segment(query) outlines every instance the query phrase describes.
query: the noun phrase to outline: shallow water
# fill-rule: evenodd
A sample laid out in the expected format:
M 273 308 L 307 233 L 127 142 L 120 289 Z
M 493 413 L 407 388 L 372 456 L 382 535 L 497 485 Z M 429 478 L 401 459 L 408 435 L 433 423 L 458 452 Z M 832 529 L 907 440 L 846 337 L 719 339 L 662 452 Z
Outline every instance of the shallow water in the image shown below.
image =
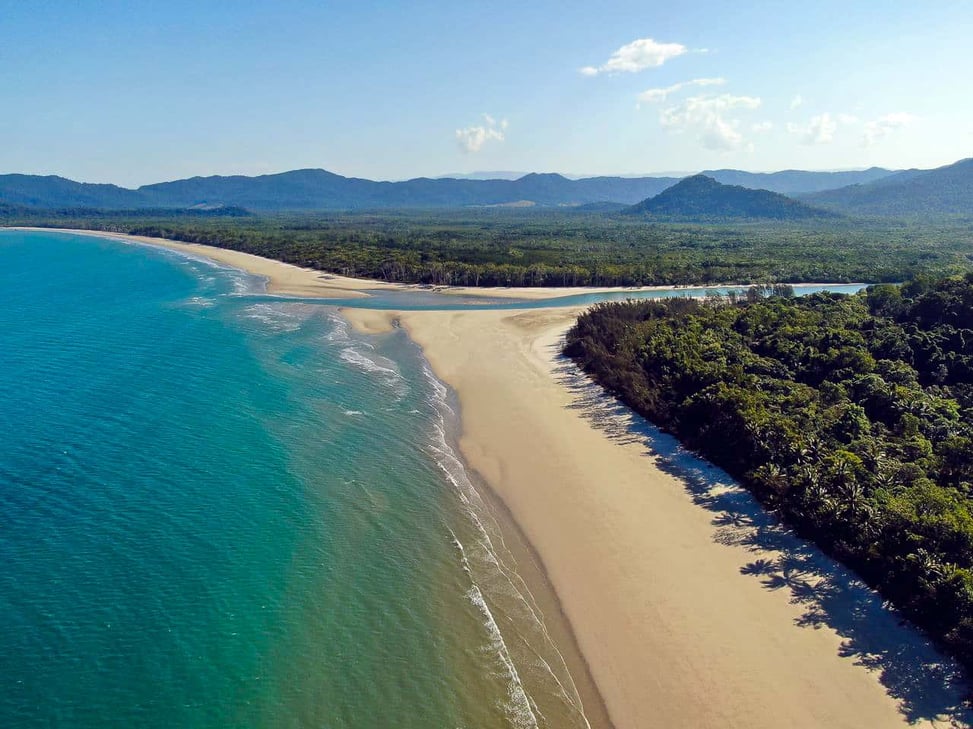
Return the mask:
M 407 291 L 367 290 L 368 298 L 332 299 L 308 298 L 259 295 L 250 299 L 256 301 L 276 300 L 337 307 L 379 310 L 420 311 L 464 310 L 518 310 L 539 308 L 583 306 L 605 301 L 623 301 L 635 299 L 702 298 L 732 293 L 745 294 L 749 286 L 712 286 L 708 287 L 678 287 L 646 290 L 634 289 L 618 291 L 583 293 L 544 299 L 519 299 L 507 297 L 473 296 L 437 293 L 423 290 Z M 807 295 L 822 292 L 853 294 L 863 289 L 867 284 L 852 283 L 848 284 L 793 284 L 794 295 Z
M 163 249 L 58 233 L 0 231 L 0 560 L 0 608 L 7 621 L 0 638 L 0 726 L 477 727 L 582 727 L 586 724 L 572 678 L 507 544 L 500 514 L 480 497 L 452 446 L 458 418 L 450 395 L 402 332 L 376 337 L 357 336 L 336 312 L 336 305 L 385 309 L 522 308 L 727 292 L 719 288 L 579 295 L 544 301 L 488 300 L 421 292 L 377 293 L 373 298 L 330 301 L 266 296 L 261 279 Z M 794 287 L 803 294 L 821 287 Z
M 0 240 L 0 571 L 0 726 L 371 727 L 584 727 L 572 682 L 509 553 L 492 511 L 473 488 L 449 441 L 456 417 L 448 395 L 402 332 L 369 339 L 355 335 L 329 305 L 260 297 L 261 283 L 250 276 L 157 249 L 64 234 L 3 231 Z

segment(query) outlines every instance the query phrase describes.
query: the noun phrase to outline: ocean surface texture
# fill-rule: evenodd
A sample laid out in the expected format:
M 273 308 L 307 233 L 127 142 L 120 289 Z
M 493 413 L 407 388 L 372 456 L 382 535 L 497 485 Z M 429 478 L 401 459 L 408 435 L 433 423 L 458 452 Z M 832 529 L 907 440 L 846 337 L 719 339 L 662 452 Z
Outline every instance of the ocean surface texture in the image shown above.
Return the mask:
M 241 273 L 153 248 L 63 234 L 2 231 L 0 235 L 0 598 L 0 727 L 234 727 L 399 728 L 584 727 L 570 678 L 504 545 L 492 511 L 472 487 L 450 444 L 456 409 L 403 332 L 368 339 L 354 335 L 332 306 L 261 298 L 261 283 Z

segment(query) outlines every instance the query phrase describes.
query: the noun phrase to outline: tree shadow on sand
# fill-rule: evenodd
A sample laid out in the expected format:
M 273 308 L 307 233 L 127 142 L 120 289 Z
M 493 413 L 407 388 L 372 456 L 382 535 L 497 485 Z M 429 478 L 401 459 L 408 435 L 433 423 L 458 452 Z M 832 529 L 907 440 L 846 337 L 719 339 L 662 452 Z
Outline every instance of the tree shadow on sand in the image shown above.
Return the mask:
M 572 407 L 616 442 L 642 446 L 657 468 L 679 480 L 695 504 L 713 513 L 714 541 L 729 548 L 747 550 L 754 558 L 740 569 L 741 574 L 757 579 L 768 591 L 783 591 L 804 611 L 795 622 L 800 628 L 830 628 L 843 640 L 838 654 L 875 673 L 910 723 L 934 722 L 942 726 L 973 727 L 973 714 L 967 702 L 970 687 L 961 669 L 936 649 L 928 638 L 908 623 L 855 575 L 785 527 L 722 469 L 715 467 L 683 448 L 676 439 L 660 430 L 590 381 L 572 361 L 561 354 L 559 346 L 554 348 L 556 377 L 573 395 Z

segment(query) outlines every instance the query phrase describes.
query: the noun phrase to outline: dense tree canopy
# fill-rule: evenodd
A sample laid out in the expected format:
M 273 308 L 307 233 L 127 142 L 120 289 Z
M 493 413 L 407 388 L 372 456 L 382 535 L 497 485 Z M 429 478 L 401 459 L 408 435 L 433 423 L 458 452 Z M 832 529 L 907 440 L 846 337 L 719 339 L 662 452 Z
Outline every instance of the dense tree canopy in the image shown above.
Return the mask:
M 176 239 L 239 250 L 339 274 L 390 281 L 442 285 L 501 286 L 627 286 L 661 284 L 754 283 L 785 280 L 794 282 L 901 281 L 920 272 L 954 273 L 972 269 L 973 229 L 964 223 L 940 223 L 940 227 L 831 220 L 785 223 L 660 224 L 627 217 L 569 211 L 488 209 L 438 212 L 230 217 L 231 209 L 198 212 L 194 218 L 181 213 L 152 218 L 97 212 L 64 211 L 57 215 L 28 218 L 8 214 L 5 221 L 98 229 Z
M 838 217 L 833 213 L 806 205 L 781 194 L 764 190 L 755 190 L 740 186 L 723 184 L 706 175 L 695 175 L 684 179 L 656 196 L 642 201 L 625 210 L 624 214 L 673 220 L 766 219 L 785 221 Z
M 581 317 L 568 336 L 566 352 L 598 381 L 626 403 L 741 480 L 769 508 L 849 566 L 966 663 L 973 667 L 973 275 L 936 281 L 920 277 L 903 286 L 877 285 L 856 296 L 820 294 L 803 298 L 749 296 L 744 300 L 678 300 L 600 304 Z

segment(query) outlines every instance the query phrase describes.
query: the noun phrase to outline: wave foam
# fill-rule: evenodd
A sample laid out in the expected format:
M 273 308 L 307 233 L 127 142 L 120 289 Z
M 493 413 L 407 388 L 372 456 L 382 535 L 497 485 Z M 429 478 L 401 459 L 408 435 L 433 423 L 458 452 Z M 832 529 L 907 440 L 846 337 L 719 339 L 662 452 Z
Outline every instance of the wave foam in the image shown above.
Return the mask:
M 213 300 L 203 296 L 194 296 L 184 301 L 183 305 L 187 307 L 204 308 L 210 308 L 216 304 Z
M 392 361 L 379 355 L 367 355 L 358 349 L 356 344 L 342 348 L 339 353 L 339 358 L 343 361 L 361 371 L 371 375 L 376 375 L 384 384 L 392 389 L 397 399 L 401 399 L 407 392 L 408 387 L 405 379 Z
M 479 587 L 474 583 L 466 594 L 472 604 L 478 608 L 484 618 L 484 623 L 491 641 L 491 646 L 500 658 L 506 670 L 508 679 L 508 701 L 505 707 L 508 717 L 512 719 L 515 726 L 525 729 L 538 729 L 538 722 L 533 703 L 526 693 L 501 632 L 493 616 Z
M 300 329 L 305 317 L 290 309 L 286 310 L 279 305 L 274 304 L 258 303 L 247 307 L 244 311 L 244 316 L 249 319 L 258 321 L 277 332 L 292 332 Z
M 539 727 L 538 721 L 546 722 L 536 703 L 525 688 L 516 667 L 517 663 L 540 670 L 538 683 L 549 687 L 576 720 L 576 726 L 590 729 L 580 698 L 563 658 L 548 631 L 534 596 L 514 566 L 515 560 L 503 540 L 503 535 L 490 509 L 472 483 L 463 463 L 450 444 L 447 435 L 447 423 L 458 416 L 449 403 L 448 390 L 424 361 L 423 372 L 432 392 L 429 400 L 436 414 L 429 451 L 457 495 L 474 530 L 474 541 L 469 552 L 451 529 L 452 541 L 460 554 L 463 569 L 470 576 L 471 586 L 467 596 L 483 615 L 491 644 L 508 678 L 508 714 L 516 727 Z M 527 626 L 530 636 L 515 632 L 510 636 L 517 648 L 515 657 L 490 608 L 484 589 L 505 615 L 504 624 Z

